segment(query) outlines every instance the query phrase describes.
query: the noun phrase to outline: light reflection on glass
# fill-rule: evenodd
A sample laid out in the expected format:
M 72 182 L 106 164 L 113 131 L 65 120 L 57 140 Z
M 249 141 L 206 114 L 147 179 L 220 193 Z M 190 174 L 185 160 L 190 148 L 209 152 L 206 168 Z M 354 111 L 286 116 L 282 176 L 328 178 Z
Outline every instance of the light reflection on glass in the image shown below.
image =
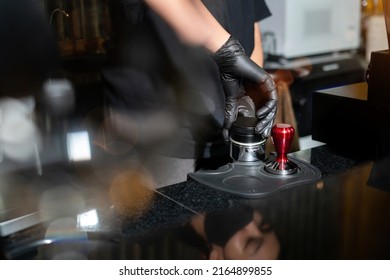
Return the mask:
M 79 259 L 77 260 L 87 259 L 87 255 L 89 251 L 83 244 L 88 241 L 87 233 L 80 231 L 76 228 L 76 220 L 69 217 L 65 217 L 52 221 L 48 227 L 45 235 L 45 239 L 50 240 L 50 249 L 46 250 L 42 248 L 45 259 Z
M 80 229 L 93 228 L 97 226 L 99 224 L 99 220 L 96 208 L 92 210 L 88 211 L 77 215 L 77 227 Z
M 75 219 L 69 217 L 65 217 L 63 218 L 57 219 L 50 223 L 47 229 L 45 236 L 46 239 L 52 239 L 57 241 L 60 240 L 70 240 L 74 239 L 83 240 L 87 240 L 87 234 L 83 232 L 80 232 L 76 227 L 76 223 Z
M 68 215 L 85 209 L 85 202 L 83 198 L 80 193 L 76 190 L 68 186 L 65 185 L 61 186 L 54 187 L 45 191 L 42 195 L 39 204 L 39 211 L 41 216 L 44 220 L 51 219 Z
M 141 168 L 129 169 L 116 175 L 111 183 L 109 193 L 110 199 L 117 212 L 128 217 L 137 218 L 141 216 L 149 210 L 152 206 L 155 193 L 153 190 L 154 182 L 152 178 L 148 172 Z
M 41 136 L 39 131 L 32 119 L 31 115 L 35 105 L 31 98 L 26 98 L 22 100 L 7 97 L 7 98 L 0 98 L 0 162 L 2 159 L 3 155 L 12 160 L 22 162 L 27 162 L 34 158 L 37 151 L 41 150 Z
M 84 131 L 80 132 L 73 132 L 67 133 L 67 145 L 68 157 L 70 161 L 83 161 L 90 160 L 91 158 L 91 153 L 90 142 L 88 132 Z

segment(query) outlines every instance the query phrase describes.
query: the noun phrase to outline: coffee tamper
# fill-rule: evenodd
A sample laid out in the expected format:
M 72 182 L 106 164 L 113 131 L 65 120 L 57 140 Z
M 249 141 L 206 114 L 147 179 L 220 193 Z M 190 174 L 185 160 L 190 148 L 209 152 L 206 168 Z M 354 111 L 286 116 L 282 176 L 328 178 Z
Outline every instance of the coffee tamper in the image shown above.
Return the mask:
M 230 156 L 234 161 L 243 162 L 254 162 L 265 159 L 265 145 L 266 139 L 259 135 L 255 133 L 255 127 L 258 121 L 258 119 L 254 117 L 248 117 L 238 116 L 237 120 L 233 124 L 230 131 Z
M 232 126 L 230 133 L 231 147 L 230 154 L 233 161 L 216 169 L 208 170 L 199 170 L 193 173 L 188 174 L 189 178 L 205 186 L 245 198 L 262 198 L 291 187 L 314 182 L 321 178 L 321 173 L 318 169 L 307 162 L 295 157 L 291 156 L 290 159 L 286 156 L 294 136 L 294 130 L 292 126 L 287 124 L 277 124 L 272 129 L 272 137 L 277 155 L 271 154 L 268 160 L 264 152 L 264 139 L 254 132 L 254 128 L 258 121 L 257 119 L 245 118 L 239 118 Z
M 297 173 L 299 169 L 297 165 L 293 162 L 288 159 L 287 154 L 290 148 L 294 135 L 295 130 L 291 125 L 287 124 L 276 124 L 272 127 L 271 134 L 272 140 L 275 148 L 276 154 L 276 158 L 265 166 L 265 170 L 271 174 L 280 175 L 289 175 Z

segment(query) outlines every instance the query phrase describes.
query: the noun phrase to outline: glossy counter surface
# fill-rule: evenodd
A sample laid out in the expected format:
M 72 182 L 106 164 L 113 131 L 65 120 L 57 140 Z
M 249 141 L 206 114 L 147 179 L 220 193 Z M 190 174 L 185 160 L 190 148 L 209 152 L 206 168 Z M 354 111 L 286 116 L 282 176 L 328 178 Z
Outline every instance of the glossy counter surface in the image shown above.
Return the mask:
M 135 178 L 124 161 L 120 163 L 121 168 L 116 170 L 108 159 L 101 165 L 79 167 L 75 169 L 52 166 L 41 176 L 25 173 L 2 175 L 2 229 L 6 228 L 6 219 L 10 212 L 35 213 L 42 223 L 8 235 L 3 229 L 3 244 L 7 258 L 93 258 L 114 259 L 119 258 L 142 259 L 193 259 L 207 256 L 207 250 L 198 235 L 194 235 L 194 226 L 199 218 L 209 215 L 221 221 L 238 218 L 234 214 L 249 210 L 258 213 L 271 229 L 278 245 L 275 253 L 278 258 L 299 259 L 390 259 L 390 223 L 390 188 L 374 186 L 378 180 L 373 172 L 374 162 L 358 160 L 336 154 L 325 145 L 314 149 L 298 152 L 293 155 L 306 160 L 321 170 L 323 175 L 322 180 L 314 184 L 304 185 L 284 190 L 270 197 L 256 200 L 239 198 L 189 181 L 155 190 L 139 188 L 127 192 L 128 188 L 119 190 L 119 196 L 115 195 L 113 189 L 131 184 Z M 221 225 L 221 232 L 239 232 L 240 228 Z M 253 251 L 260 252 L 267 243 L 264 238 Z M 244 255 L 237 258 L 259 257 L 263 254 Z M 258 220 L 258 227 L 263 223 Z M 260 234 L 267 235 L 267 230 Z M 243 228 L 249 220 L 243 223 Z
M 387 157 L 371 160 L 357 150 L 352 154 L 339 149 L 335 150 L 328 145 L 298 152 L 290 155 L 310 163 L 321 171 L 323 177 L 318 182 L 292 187 L 261 199 L 245 199 L 207 187 L 190 180 L 158 189 L 151 189 L 146 171 L 136 164 L 136 157 L 123 154 L 108 154 L 98 145 L 93 145 L 93 159 L 83 163 L 66 161 L 66 150 L 59 137 L 46 148 L 50 155 L 57 154 L 46 161 L 44 156 L 34 162 L 42 166 L 9 166 L 6 161 L 1 162 L 0 179 L 0 257 L 11 259 L 200 259 L 206 258 L 245 259 L 390 259 L 390 253 L 390 177 L 386 169 L 390 164 Z

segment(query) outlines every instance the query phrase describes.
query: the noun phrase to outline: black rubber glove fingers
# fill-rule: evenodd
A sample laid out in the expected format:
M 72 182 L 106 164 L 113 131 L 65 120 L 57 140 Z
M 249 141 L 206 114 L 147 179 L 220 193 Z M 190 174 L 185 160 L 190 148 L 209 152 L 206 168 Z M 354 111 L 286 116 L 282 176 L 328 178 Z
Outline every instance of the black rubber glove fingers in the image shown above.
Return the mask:
M 269 137 L 271 128 L 276 115 L 277 101 L 277 93 L 275 84 L 271 76 L 248 57 L 241 45 L 236 39 L 230 37 L 227 41 L 213 56 L 219 67 L 221 82 L 224 89 L 225 97 L 226 101 L 224 129 L 223 133 L 226 141 L 228 136 L 228 131 L 237 117 L 237 100 L 241 98 L 245 94 L 243 85 L 247 83 L 253 84 L 261 97 L 260 109 L 256 113 L 256 117 L 260 120 L 256 126 L 255 131 L 260 134 L 265 138 Z

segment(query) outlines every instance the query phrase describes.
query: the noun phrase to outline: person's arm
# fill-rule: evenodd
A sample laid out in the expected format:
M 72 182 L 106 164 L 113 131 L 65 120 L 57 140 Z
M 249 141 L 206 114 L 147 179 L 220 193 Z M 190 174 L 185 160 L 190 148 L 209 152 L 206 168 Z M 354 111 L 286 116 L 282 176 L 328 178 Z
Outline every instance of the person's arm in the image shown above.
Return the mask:
M 261 33 L 260 28 L 258 23 L 255 23 L 254 26 L 254 48 L 250 57 L 253 61 L 261 67 L 263 67 L 264 60 L 262 44 L 261 37 Z
M 230 35 L 218 22 L 207 9 L 200 0 L 145 0 L 146 3 L 170 25 L 184 42 L 191 44 L 204 46 L 213 53 L 217 51 L 228 39 Z
M 224 122 L 223 135 L 226 141 L 229 141 L 229 131 L 232 124 L 236 119 L 240 108 L 239 101 L 244 95 L 242 84 L 243 81 L 254 83 L 257 90 L 262 96 L 261 108 L 256 112 L 256 116 L 259 120 L 254 131 L 265 138 L 269 137 L 277 106 L 277 97 L 276 88 L 271 76 L 247 56 L 240 43 L 225 30 L 218 22 L 203 4 L 200 0 L 145 0 L 148 5 L 173 28 L 180 38 L 187 43 L 201 45 L 208 49 L 212 54 L 214 60 L 218 66 L 222 85 L 224 90 L 226 103 L 225 106 L 225 118 Z

